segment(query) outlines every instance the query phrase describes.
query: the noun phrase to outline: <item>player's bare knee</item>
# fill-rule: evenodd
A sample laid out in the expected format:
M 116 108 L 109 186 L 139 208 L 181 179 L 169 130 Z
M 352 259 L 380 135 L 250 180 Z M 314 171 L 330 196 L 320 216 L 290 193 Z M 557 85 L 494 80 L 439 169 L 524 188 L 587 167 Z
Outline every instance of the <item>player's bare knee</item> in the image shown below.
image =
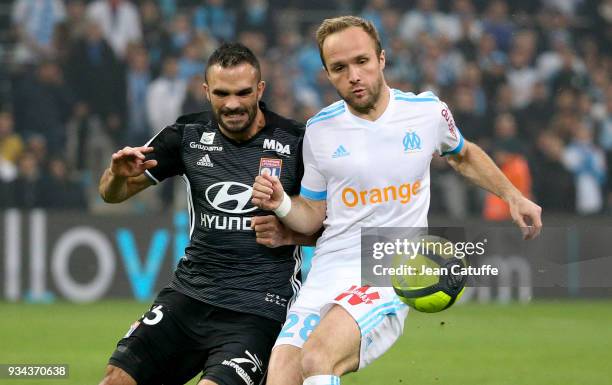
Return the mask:
M 325 355 L 322 355 L 312 351 L 307 351 L 305 350 L 303 354 L 301 363 L 302 369 L 302 376 L 305 378 L 315 375 L 332 373 L 334 365 L 329 361 Z
M 294 346 L 286 345 L 281 345 L 274 349 L 272 353 L 268 367 L 268 372 L 266 385 L 301 385 L 303 381 L 301 367 L 301 349 Z
M 310 338 L 303 347 L 301 362 L 302 373 L 305 378 L 313 375 L 324 374 L 329 374 L 334 370 L 335 364 L 332 360 L 332 358 L 329 354 L 329 349 L 326 349 L 324 342 L 316 338 Z
M 107 365 L 105 375 L 99 385 L 136 385 L 136 381 L 126 372 L 122 369 L 118 367 L 111 365 Z
M 288 367 L 291 362 L 291 358 L 284 355 L 275 355 L 273 354 L 270 359 L 270 361 L 268 367 L 268 377 L 272 374 L 276 373 L 277 371 L 281 371 L 285 368 Z
M 360 359 L 359 354 L 355 354 L 357 355 L 352 355 L 342 360 L 334 367 L 333 374 L 339 376 L 349 373 L 357 371 L 359 367 Z
M 324 374 L 332 374 L 337 376 L 341 376 L 347 373 L 353 372 L 357 370 L 359 366 L 359 355 L 349 355 L 341 358 L 335 357 L 328 353 L 331 349 L 323 347 L 325 345 L 312 345 L 308 348 L 304 347 L 301 363 L 302 363 L 302 373 L 305 378 L 315 375 Z
M 300 385 L 303 383 L 303 379 L 302 374 L 299 367 L 297 369 L 297 373 L 293 372 L 288 373 L 283 371 L 281 367 L 277 366 L 275 370 L 271 370 L 269 366 L 269 368 L 265 385 Z

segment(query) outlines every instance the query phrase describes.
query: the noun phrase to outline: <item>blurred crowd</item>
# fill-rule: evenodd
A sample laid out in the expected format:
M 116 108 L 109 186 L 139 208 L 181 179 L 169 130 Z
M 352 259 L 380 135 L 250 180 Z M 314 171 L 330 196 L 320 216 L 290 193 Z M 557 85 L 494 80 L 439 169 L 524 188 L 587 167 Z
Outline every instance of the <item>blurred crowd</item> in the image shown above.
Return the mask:
M 141 145 L 180 115 L 205 109 L 206 101 L 201 89 L 206 60 L 220 42 L 238 40 L 250 47 L 262 61 L 263 77 L 267 84 L 264 99 L 277 112 L 303 121 L 338 98 L 323 72 L 313 32 L 324 17 L 353 13 L 371 20 L 380 32 L 387 59 L 385 73 L 390 86 L 415 93 L 431 90 L 448 103 L 465 138 L 481 145 L 520 190 L 537 201 L 547 213 L 612 214 L 612 62 L 610 52 L 612 33 L 612 0 L 446 0 L 324 0 L 299 1 L 256 0 L 15 0 L 10 9 L 10 42 L 1 48 L 1 79 L 8 79 L 9 91 L 0 102 L 0 207 L 101 208 L 96 192 L 97 181 L 112 152 L 126 145 Z M 480 192 L 452 171 L 443 159 L 435 158 L 432 165 L 432 211 L 460 218 L 478 214 L 489 220 L 507 220 L 507 206 L 496 197 Z M 148 199 L 133 206 L 138 210 L 166 208 L 178 201 L 172 181 Z

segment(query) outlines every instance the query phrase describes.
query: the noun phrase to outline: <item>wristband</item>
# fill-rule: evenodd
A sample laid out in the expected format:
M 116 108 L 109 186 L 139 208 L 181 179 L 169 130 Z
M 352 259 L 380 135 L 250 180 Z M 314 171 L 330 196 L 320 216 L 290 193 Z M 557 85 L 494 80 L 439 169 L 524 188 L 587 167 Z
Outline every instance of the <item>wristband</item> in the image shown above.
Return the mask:
M 291 209 L 292 203 L 291 204 L 291 199 L 287 194 L 285 191 L 284 194 L 282 201 L 278 208 L 273 211 L 276 215 L 277 217 L 282 218 L 283 218 L 288 215 Z

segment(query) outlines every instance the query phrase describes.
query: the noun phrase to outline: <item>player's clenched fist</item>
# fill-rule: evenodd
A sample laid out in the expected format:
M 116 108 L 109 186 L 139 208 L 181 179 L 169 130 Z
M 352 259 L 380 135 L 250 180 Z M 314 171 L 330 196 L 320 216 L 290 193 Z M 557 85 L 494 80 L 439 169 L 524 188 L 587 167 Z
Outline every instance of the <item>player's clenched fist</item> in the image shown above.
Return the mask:
M 251 218 L 251 228 L 256 232 L 256 243 L 272 248 L 288 245 L 292 244 L 292 232 L 280 222 L 280 220 L 274 215 L 269 215 L 265 216 L 256 216 Z
M 112 155 L 110 169 L 111 173 L 115 176 L 124 177 L 133 177 L 141 175 L 146 170 L 156 166 L 158 161 L 154 160 L 146 160 L 145 154 L 153 151 L 153 147 L 140 146 L 142 147 L 124 147 L 123 149 L 116 152 Z
M 278 178 L 265 174 L 256 177 L 253 187 L 252 203 L 256 206 L 266 210 L 276 210 L 280 205 L 284 196 L 284 189 Z

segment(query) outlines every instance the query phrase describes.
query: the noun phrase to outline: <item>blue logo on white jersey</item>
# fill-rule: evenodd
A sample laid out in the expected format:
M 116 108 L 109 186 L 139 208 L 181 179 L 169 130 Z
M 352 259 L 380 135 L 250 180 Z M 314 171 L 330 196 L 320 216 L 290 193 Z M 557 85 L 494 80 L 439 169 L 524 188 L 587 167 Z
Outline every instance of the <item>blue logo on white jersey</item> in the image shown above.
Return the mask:
M 407 132 L 403 139 L 403 144 L 405 153 L 406 152 L 412 152 L 421 150 L 421 141 L 420 137 L 415 133 L 417 132 Z
M 344 146 L 342 145 L 340 145 L 335 151 L 332 155 L 332 158 L 337 158 L 347 156 L 351 155 L 350 154 L 350 152 L 346 150 Z

